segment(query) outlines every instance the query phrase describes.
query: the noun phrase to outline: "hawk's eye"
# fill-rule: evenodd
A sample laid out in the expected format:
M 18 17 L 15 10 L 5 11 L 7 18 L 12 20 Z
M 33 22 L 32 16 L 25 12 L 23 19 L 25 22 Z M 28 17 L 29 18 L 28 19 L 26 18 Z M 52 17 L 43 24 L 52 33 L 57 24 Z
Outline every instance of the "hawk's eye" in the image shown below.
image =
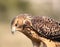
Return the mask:
M 14 25 L 17 26 L 17 24 Z

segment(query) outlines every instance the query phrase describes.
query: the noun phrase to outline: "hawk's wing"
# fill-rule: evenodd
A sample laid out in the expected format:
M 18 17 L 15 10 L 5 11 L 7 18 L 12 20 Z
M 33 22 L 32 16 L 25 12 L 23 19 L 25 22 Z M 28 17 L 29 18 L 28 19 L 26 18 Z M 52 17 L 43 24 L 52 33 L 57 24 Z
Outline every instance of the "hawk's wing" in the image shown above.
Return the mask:
M 34 16 L 36 17 L 32 17 L 34 18 L 30 21 L 32 21 L 32 25 L 33 29 L 35 29 L 37 33 L 41 36 L 51 39 L 56 39 L 60 38 L 60 22 L 59 24 L 56 20 L 55 22 L 54 19 L 42 16 L 43 17 L 38 16 Z

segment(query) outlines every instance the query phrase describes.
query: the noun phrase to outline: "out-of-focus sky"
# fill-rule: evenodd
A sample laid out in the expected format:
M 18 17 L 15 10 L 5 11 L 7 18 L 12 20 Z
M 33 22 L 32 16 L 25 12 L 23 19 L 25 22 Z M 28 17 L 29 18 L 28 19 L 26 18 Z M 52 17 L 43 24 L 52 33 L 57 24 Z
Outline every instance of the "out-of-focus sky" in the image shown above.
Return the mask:
M 24 13 L 28 13 L 34 15 L 39 15 L 43 16 L 41 15 L 47 16 L 51 16 L 57 19 L 59 18 L 60 14 L 60 0 L 0 0 L 0 21 L 2 22 L 6 21 L 7 22 L 6 20 L 8 20 L 8 21 L 13 17 L 19 14 Z
M 38 15 L 41 16 L 46 16 L 54 18 L 56 20 L 60 21 L 60 0 L 0 0 L 0 47 L 32 47 L 32 43 L 31 43 L 30 39 L 29 39 L 24 35 L 18 32 L 17 32 L 13 35 L 12 36 L 10 27 L 11 25 L 10 26 L 11 21 L 13 18 L 14 17 L 22 13 L 26 13 L 30 14 L 34 16 Z

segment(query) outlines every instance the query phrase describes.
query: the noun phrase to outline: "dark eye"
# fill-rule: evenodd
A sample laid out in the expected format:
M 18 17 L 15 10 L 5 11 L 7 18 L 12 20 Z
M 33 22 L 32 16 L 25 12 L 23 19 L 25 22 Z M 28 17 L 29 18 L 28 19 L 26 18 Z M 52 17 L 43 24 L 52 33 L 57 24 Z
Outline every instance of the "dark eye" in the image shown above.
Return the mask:
M 17 24 L 14 25 L 17 26 Z
M 59 24 L 60 26 L 60 23 Z

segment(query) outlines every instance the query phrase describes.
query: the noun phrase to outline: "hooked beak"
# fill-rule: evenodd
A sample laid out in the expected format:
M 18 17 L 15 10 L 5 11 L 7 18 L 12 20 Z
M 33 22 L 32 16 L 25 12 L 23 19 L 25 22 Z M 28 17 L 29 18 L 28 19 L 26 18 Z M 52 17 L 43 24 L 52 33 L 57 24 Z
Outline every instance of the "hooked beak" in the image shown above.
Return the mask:
M 16 27 L 12 27 L 12 30 L 11 31 L 13 35 L 16 30 Z

